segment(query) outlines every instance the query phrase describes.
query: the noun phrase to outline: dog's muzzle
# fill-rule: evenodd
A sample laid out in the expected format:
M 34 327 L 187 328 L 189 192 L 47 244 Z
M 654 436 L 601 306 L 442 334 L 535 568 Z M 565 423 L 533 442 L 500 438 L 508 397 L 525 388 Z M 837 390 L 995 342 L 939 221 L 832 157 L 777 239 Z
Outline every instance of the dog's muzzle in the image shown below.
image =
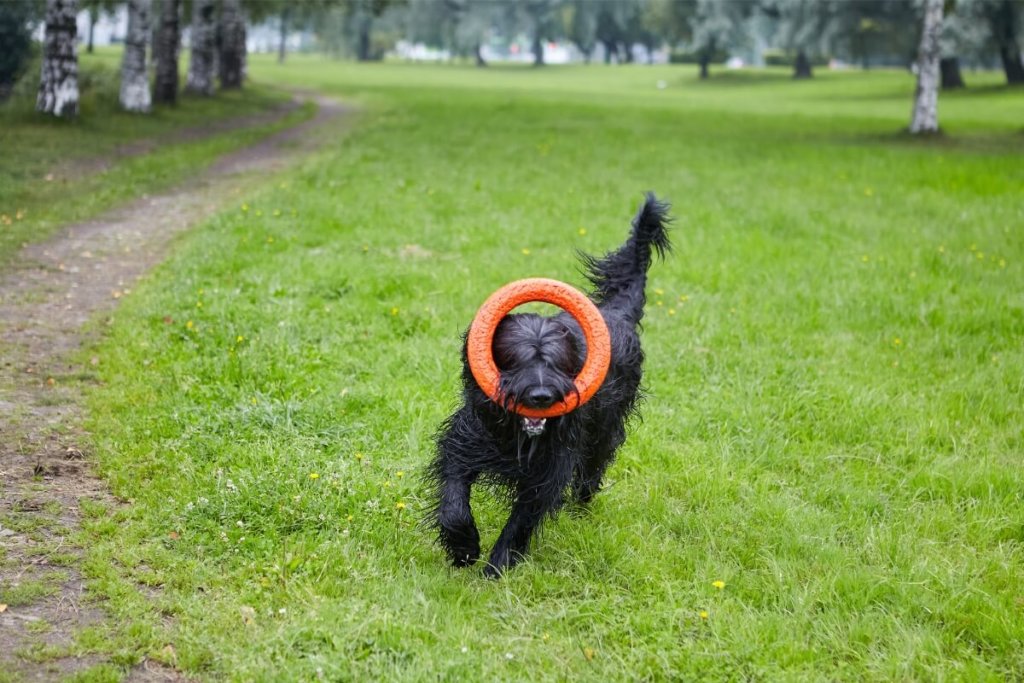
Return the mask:
M 522 425 L 523 429 L 529 437 L 536 437 L 543 433 L 546 425 L 546 418 L 534 418 L 522 417 Z

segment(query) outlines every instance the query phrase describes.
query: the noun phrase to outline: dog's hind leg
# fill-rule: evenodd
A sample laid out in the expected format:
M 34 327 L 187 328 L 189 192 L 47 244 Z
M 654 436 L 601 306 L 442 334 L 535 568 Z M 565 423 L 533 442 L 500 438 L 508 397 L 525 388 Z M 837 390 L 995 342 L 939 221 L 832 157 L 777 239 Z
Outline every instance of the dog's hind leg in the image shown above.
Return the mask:
M 625 440 L 625 430 L 623 425 L 615 424 L 605 433 L 592 440 L 592 445 L 586 450 L 586 454 L 575 473 L 571 488 L 576 501 L 582 505 L 588 505 L 600 489 L 605 471 L 614 459 L 616 452 Z

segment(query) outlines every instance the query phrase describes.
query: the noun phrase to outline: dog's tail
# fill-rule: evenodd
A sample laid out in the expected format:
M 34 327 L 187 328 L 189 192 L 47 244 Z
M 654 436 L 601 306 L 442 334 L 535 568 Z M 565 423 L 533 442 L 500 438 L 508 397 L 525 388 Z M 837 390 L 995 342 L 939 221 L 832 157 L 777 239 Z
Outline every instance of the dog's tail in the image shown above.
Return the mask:
M 633 221 L 630 236 L 620 248 L 600 258 L 580 254 L 586 276 L 595 288 L 592 297 L 597 304 L 609 304 L 621 298 L 623 304 L 635 311 L 637 322 L 641 316 L 645 301 L 644 292 L 647 271 L 651 264 L 654 251 L 662 259 L 671 249 L 667 226 L 672 221 L 668 214 L 670 205 L 657 199 L 653 193 L 647 192 L 643 203 Z

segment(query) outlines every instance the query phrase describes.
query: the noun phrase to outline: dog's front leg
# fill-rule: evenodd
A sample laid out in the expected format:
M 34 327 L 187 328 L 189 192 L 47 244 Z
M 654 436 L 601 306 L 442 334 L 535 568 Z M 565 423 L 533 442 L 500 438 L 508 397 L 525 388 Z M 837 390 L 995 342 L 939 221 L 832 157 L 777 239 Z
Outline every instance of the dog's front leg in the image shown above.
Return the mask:
M 538 499 L 535 491 L 520 491 L 514 504 L 510 517 L 492 551 L 488 564 L 484 569 L 484 574 L 489 577 L 496 578 L 519 562 L 527 552 L 531 537 L 546 514 L 560 504 L 560 498 L 553 501 Z
M 480 539 L 470 506 L 470 487 L 473 479 L 462 476 L 450 476 L 443 481 L 437 519 L 441 542 L 454 566 L 461 567 L 472 565 L 480 556 Z

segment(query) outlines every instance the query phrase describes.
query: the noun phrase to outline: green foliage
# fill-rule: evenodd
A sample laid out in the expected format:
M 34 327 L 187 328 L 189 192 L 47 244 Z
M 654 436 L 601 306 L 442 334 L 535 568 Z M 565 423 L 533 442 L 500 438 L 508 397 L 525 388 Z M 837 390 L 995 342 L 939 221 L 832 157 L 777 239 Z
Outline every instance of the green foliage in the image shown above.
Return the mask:
M 993 87 L 942 98 L 947 138 L 924 145 L 899 137 L 915 83 L 907 73 L 822 73 L 814 83 L 793 83 L 785 70 L 731 73 L 706 83 L 674 67 L 527 69 L 340 64 L 299 56 L 283 69 L 258 55 L 249 63 L 254 78 L 331 91 L 369 106 L 362 124 L 348 136 L 326 135 L 321 157 L 237 204 L 184 240 L 177 255 L 126 298 L 97 354 L 103 381 L 90 389 L 94 450 L 117 495 L 133 505 L 88 515 L 88 572 L 117 619 L 111 647 L 158 657 L 173 642 L 175 665 L 190 675 L 243 680 L 594 680 L 785 679 L 870 680 L 1013 677 L 1024 665 L 1018 580 L 1024 568 L 1021 448 L 1024 309 L 1019 293 L 1024 253 L 1017 235 L 1023 174 L 1016 95 Z M 545 529 L 528 561 L 499 583 L 449 568 L 418 519 L 429 505 L 416 475 L 430 455 L 432 431 L 457 400 L 460 335 L 484 296 L 513 278 L 542 274 L 582 284 L 571 255 L 577 247 L 597 254 L 619 244 L 644 189 L 654 189 L 676 202 L 675 253 L 652 270 L 644 335 L 649 396 L 604 490 L 589 513 L 563 515 Z M 504 520 L 502 505 L 482 492 L 473 501 L 488 545 Z M 138 593 L 138 583 L 161 586 L 153 603 Z
M 32 52 L 31 30 L 34 20 L 38 19 L 35 6 L 29 2 L 15 1 L 0 3 L 0 104 L 8 96 L 15 83 L 24 72 Z

